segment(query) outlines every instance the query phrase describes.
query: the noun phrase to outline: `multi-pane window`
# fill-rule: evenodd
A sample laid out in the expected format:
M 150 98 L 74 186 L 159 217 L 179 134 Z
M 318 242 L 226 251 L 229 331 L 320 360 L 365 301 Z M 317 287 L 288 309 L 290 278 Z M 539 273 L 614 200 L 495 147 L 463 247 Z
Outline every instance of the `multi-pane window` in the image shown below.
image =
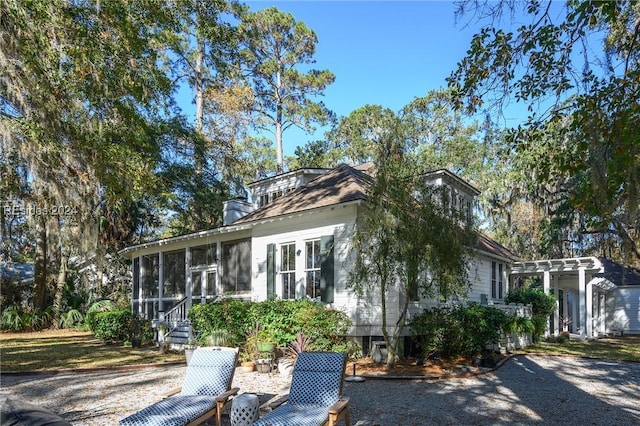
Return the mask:
M 320 260 L 320 239 L 316 240 L 308 241 L 305 243 L 306 259 L 305 265 L 306 283 L 306 294 L 308 297 L 315 298 L 320 296 L 320 269 L 321 265 Z
M 282 299 L 295 299 L 295 243 L 289 243 L 281 246 L 281 270 L 280 270 L 282 282 Z
M 495 298 L 502 299 L 503 297 L 503 264 L 495 262 L 492 262 L 492 267 L 491 290 L 491 294 L 492 298 L 497 299 Z
M 498 266 L 498 298 L 501 299 L 503 298 L 503 264 L 500 263 Z

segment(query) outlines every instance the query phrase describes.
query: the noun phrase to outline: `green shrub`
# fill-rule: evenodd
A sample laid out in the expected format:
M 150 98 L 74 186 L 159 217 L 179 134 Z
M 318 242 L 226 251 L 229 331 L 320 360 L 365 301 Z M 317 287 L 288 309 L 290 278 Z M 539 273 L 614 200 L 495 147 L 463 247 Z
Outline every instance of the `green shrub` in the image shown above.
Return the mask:
M 543 289 L 530 287 L 528 288 L 518 288 L 510 290 L 505 299 L 505 303 L 520 303 L 532 306 L 532 322 L 534 326 L 533 335 L 534 342 L 539 342 L 544 333 L 548 324 L 549 316 L 555 311 L 555 297 L 544 293 Z
M 30 308 L 24 308 L 19 304 L 13 304 L 4 309 L 0 318 L 0 329 L 17 332 L 22 331 L 31 331 L 40 330 L 49 327 L 51 324 L 51 309 L 50 307 L 42 311 L 37 311 Z
M 191 308 L 188 315 L 195 330 L 202 336 L 208 336 L 217 332 L 213 330 L 225 330 L 232 336 L 232 340 L 237 346 L 242 346 L 251 332 L 256 329 L 256 324 L 280 347 L 287 347 L 289 343 L 296 339 L 297 332 L 302 332 L 312 340 L 314 350 L 347 350 L 346 334 L 351 326 L 351 322 L 345 314 L 339 311 L 329 309 L 322 305 L 308 299 L 290 300 L 271 300 L 260 302 L 244 302 L 230 299 L 226 299 L 218 302 L 195 305 Z
M 417 340 L 425 357 L 429 357 L 435 354 L 448 358 L 459 356 L 468 356 L 476 354 L 484 350 L 487 344 L 498 341 L 501 331 L 508 320 L 508 316 L 502 311 L 496 308 L 473 304 L 468 306 L 446 307 L 429 309 L 414 317 L 409 325 L 414 336 Z
M 96 337 L 107 342 L 123 342 L 130 339 L 130 325 L 135 317 L 129 310 L 113 310 L 112 311 L 98 312 L 93 315 L 90 326 L 91 330 Z

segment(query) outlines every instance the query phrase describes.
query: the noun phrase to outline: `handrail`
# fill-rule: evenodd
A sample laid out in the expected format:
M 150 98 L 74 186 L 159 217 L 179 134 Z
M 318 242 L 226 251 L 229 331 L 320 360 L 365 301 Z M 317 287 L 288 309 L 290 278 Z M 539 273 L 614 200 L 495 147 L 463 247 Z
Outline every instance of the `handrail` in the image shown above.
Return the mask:
M 174 307 L 165 313 L 163 321 L 167 328 L 165 330 L 162 334 L 158 336 L 160 341 L 164 342 L 168 341 L 167 337 L 168 338 L 178 326 L 182 322 L 187 320 L 187 308 L 186 310 L 187 297 L 185 297 L 177 303 Z
M 187 296 L 180 301 L 171 309 L 164 314 L 165 322 L 172 323 L 179 321 L 185 321 L 187 318 L 187 312 L 186 308 Z

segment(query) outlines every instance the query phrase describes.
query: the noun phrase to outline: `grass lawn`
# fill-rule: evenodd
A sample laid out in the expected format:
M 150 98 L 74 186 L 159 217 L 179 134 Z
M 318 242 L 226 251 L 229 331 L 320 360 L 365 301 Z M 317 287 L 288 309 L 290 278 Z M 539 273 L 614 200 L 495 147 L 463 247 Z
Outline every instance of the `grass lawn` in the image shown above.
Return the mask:
M 544 342 L 533 345 L 519 351 L 523 353 L 559 355 L 566 355 L 581 356 L 595 358 L 620 360 L 640 362 L 640 336 L 629 336 L 610 338 L 609 337 L 591 341 L 580 341 L 572 340 L 561 344 Z
M 0 367 L 2 372 L 48 371 L 53 370 L 87 368 L 110 367 L 141 364 L 159 364 L 171 362 L 184 362 L 184 355 L 180 353 L 161 353 L 156 347 L 152 346 L 134 349 L 129 346 L 109 345 L 96 338 L 89 332 L 70 330 L 48 330 L 34 333 L 0 333 Z M 520 353 L 584 356 L 590 357 L 640 362 L 640 336 L 626 336 L 622 338 L 605 338 L 591 342 L 570 341 L 562 344 L 552 343 L 540 343 L 521 350 Z
M 109 345 L 96 338 L 89 331 L 65 330 L 48 330 L 39 332 L 21 333 L 0 333 L 0 368 L 2 372 L 19 372 L 87 368 L 110 367 L 141 364 L 153 364 L 173 362 L 184 362 L 184 355 L 180 353 L 170 353 L 162 354 L 157 347 L 151 346 L 135 349 L 129 346 Z

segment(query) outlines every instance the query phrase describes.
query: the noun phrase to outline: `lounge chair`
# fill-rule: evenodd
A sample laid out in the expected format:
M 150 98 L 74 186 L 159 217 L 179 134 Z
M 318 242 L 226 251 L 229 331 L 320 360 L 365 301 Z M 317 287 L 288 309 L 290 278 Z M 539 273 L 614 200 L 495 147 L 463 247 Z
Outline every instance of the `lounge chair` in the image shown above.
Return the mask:
M 350 426 L 350 421 L 348 409 L 348 398 L 341 397 L 342 388 L 346 363 L 346 355 L 340 353 L 318 352 L 303 352 L 298 355 L 294 368 L 291 385 L 290 393 L 270 404 L 272 411 L 252 425 L 257 426 L 312 426 L 335 425 L 340 419 L 344 419 L 346 426 Z
M 225 348 L 207 347 L 196 349 L 187 367 L 182 387 L 165 394 L 166 398 L 123 419 L 118 423 L 122 426 L 173 426 L 198 425 L 216 414 L 216 425 L 221 426 L 221 413 L 225 405 L 233 395 L 238 393 L 239 388 L 230 389 L 236 365 L 238 348 Z

